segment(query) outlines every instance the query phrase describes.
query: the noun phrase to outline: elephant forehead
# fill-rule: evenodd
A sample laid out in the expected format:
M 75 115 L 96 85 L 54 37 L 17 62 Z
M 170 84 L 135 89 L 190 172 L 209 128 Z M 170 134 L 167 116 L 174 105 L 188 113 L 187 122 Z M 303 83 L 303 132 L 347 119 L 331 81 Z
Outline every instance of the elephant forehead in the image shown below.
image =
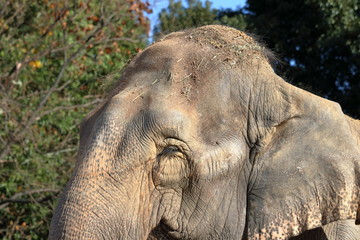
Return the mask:
M 135 57 L 129 66 L 132 70 L 137 71 L 141 70 L 162 72 L 164 71 L 169 71 L 173 68 L 176 68 L 177 66 L 186 67 L 186 65 L 190 64 L 189 59 L 191 59 L 195 52 L 201 50 L 197 46 L 189 42 L 179 40 L 175 41 L 169 41 L 159 42 L 154 44 L 147 48 L 141 53 Z M 181 51 L 178 49 L 181 48 Z
M 220 56 L 211 46 L 204 45 L 204 46 L 180 39 L 174 39 L 156 43 L 146 49 L 132 60 L 125 70 L 119 84 L 126 83 L 126 87 L 140 81 L 147 84 L 151 83 L 154 84 L 160 82 L 164 83 L 164 81 L 155 81 L 158 80 L 164 80 L 170 86 L 179 88 L 182 91 L 183 95 L 187 95 L 189 89 L 183 89 L 184 86 L 195 89 L 205 85 L 205 81 L 208 87 L 219 81 L 218 74 L 229 72 L 229 68 L 224 67 L 223 61 L 226 61 L 224 53 Z

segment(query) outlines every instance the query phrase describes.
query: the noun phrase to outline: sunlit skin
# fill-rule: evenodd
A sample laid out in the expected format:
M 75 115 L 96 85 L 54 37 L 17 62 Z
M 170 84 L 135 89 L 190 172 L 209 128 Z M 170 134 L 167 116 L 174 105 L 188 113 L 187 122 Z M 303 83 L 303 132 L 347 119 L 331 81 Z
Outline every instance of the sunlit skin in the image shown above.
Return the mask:
M 270 52 L 245 33 L 227 27 L 217 26 L 206 26 L 199 28 L 171 34 L 138 54 L 127 66 L 116 88 L 112 90 L 104 103 L 87 116 L 81 125 L 78 158 L 73 175 L 64 191 L 52 221 L 49 239 L 200 239 L 303 240 L 307 239 L 332 240 L 359 240 L 360 228 L 354 221 L 359 220 L 360 138 L 360 123 L 344 115 L 339 105 L 292 86 L 275 74 L 272 65 L 274 60 Z

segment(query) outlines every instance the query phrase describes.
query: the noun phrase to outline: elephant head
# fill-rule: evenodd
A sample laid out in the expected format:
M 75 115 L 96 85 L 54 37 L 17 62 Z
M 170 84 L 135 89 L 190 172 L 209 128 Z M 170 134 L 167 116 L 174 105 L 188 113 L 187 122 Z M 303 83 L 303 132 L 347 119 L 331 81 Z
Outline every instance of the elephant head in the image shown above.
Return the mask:
M 50 239 L 276 239 L 282 240 L 339 220 L 352 219 L 351 224 L 360 219 L 359 205 L 360 165 L 360 123 L 344 115 L 338 104 L 316 96 L 289 84 L 275 74 L 271 64 L 273 59 L 270 53 L 250 36 L 231 28 L 220 26 L 206 26 L 168 35 L 139 54 L 128 64 L 116 88 L 112 90 L 104 104 L 88 115 L 81 125 L 78 157 L 73 174 L 63 193 L 51 223 Z

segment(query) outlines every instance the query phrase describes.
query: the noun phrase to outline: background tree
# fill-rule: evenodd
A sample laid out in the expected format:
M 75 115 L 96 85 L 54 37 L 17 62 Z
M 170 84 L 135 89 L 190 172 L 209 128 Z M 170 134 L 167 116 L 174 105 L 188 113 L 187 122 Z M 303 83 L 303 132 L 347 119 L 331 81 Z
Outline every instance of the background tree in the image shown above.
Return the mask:
M 282 58 L 289 64 L 286 74 L 294 84 L 308 89 L 327 98 L 340 102 L 344 110 L 350 115 L 360 117 L 360 8 L 360 0 L 349 0 L 345 1 L 339 0 L 308 0 L 304 1 L 296 0 L 291 1 L 269 0 L 248 0 L 247 5 L 249 29 L 263 36 L 270 48 L 281 54 Z
M 247 28 L 248 23 L 247 16 L 244 12 L 244 9 L 240 8 L 239 8 L 235 10 L 231 9 L 224 9 L 216 10 L 217 14 L 216 19 L 214 23 L 228 26 L 233 27 L 239 30 L 244 30 L 244 32 Z
M 187 6 L 184 6 L 181 0 L 176 1 L 170 0 L 167 8 L 162 9 L 159 15 L 159 24 L 155 28 L 154 33 L 156 39 L 160 38 L 165 35 L 171 32 L 177 31 L 188 28 L 195 27 L 212 24 L 221 24 L 235 27 L 239 29 L 245 29 L 246 25 L 245 16 L 240 8 L 236 11 L 229 9 L 218 10 L 211 8 L 211 2 L 206 0 L 204 4 L 199 0 L 187 0 L 186 2 Z
M 104 83 L 119 76 L 119 70 L 131 56 L 145 46 L 149 24 L 144 15 L 145 11 L 149 12 L 149 5 L 139 0 L 118 1 L 114 0 L 89 0 L 85 1 L 53 0 L 39 0 L 35 1 L 19 0 L 0 0 L 0 139 L 0 239 L 46 239 L 49 225 L 58 194 L 68 180 L 77 150 L 79 121 L 99 102 Z
M 167 8 L 162 9 L 159 15 L 159 25 L 155 27 L 155 36 L 161 34 L 165 35 L 171 32 L 178 31 L 185 28 L 194 27 L 201 25 L 205 25 L 213 23 L 214 19 L 216 15 L 215 11 L 211 10 L 211 5 L 210 1 L 206 1 L 203 6 L 202 1 L 196 0 L 186 0 L 188 7 L 183 6 L 182 0 L 177 1 L 169 0 L 169 4 Z

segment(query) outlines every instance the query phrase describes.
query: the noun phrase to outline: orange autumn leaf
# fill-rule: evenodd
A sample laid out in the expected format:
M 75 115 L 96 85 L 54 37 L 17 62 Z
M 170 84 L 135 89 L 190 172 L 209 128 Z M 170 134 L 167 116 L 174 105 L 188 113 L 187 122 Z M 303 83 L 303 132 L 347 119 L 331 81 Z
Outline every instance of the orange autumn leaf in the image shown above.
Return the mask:
M 29 66 L 31 66 L 33 68 L 41 68 L 43 65 L 41 61 L 39 60 L 35 60 L 37 61 L 31 61 L 29 62 Z
M 110 54 L 112 52 L 112 48 L 111 47 L 107 47 L 104 49 L 107 54 Z
M 95 22 L 97 22 L 101 19 L 97 16 L 91 16 L 86 18 L 88 19 L 86 20 L 91 20 Z

